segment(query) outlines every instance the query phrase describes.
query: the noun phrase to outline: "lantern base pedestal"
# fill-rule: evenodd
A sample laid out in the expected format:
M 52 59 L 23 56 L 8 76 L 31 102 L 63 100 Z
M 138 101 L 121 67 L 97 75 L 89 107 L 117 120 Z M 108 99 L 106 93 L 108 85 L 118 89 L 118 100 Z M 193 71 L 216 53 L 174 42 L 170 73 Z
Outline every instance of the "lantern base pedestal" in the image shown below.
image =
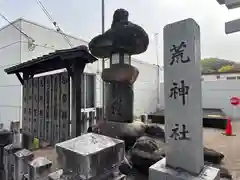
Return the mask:
M 195 176 L 187 172 L 182 170 L 180 171 L 176 169 L 166 166 L 166 158 L 163 158 L 163 159 L 159 161 L 153 165 L 149 168 L 149 180 L 157 180 L 161 179 L 176 180 L 214 180 L 220 180 L 220 170 L 216 168 L 209 166 L 204 166 L 204 168 L 202 171 L 202 172 Z

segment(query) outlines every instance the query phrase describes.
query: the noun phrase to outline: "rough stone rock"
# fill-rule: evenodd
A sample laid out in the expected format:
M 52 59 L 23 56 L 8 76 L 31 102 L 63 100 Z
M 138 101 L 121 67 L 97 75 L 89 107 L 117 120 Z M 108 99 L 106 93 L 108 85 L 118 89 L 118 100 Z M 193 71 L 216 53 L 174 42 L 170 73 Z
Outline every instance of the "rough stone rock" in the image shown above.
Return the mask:
M 163 138 L 159 138 L 155 136 L 143 136 L 138 139 L 137 140 L 135 144 L 130 153 L 131 155 L 131 160 L 134 167 L 143 173 L 148 173 L 148 168 L 155 163 L 160 160 L 165 156 L 166 145 Z M 225 156 L 224 155 L 214 150 L 206 148 L 204 148 L 204 157 L 205 161 L 208 161 L 213 164 L 219 164 L 223 158 Z M 223 169 L 222 172 L 224 172 Z M 223 173 L 226 174 L 228 173 Z
M 223 154 L 212 149 L 211 149 L 204 147 L 204 160 L 210 162 L 214 164 L 220 164 L 222 160 L 224 157 L 224 155 Z
M 124 123 L 109 121 L 103 121 L 94 126 L 93 127 L 92 131 L 95 133 L 97 133 L 111 137 L 120 139 L 125 141 L 125 145 L 126 149 L 128 149 L 133 146 L 136 141 L 139 137 L 143 136 L 145 131 L 145 124 L 139 121 L 135 121 L 132 123 Z
M 115 138 L 118 138 L 124 140 L 126 146 L 128 150 L 129 148 L 130 159 L 134 168 L 138 170 L 143 173 L 148 173 L 148 168 L 155 163 L 160 160 L 165 156 L 165 150 L 166 144 L 165 146 L 164 130 L 159 125 L 155 124 L 149 124 L 147 125 L 139 121 L 135 121 L 132 123 L 123 123 L 107 121 L 103 121 L 89 129 L 91 131 Z M 220 164 L 224 156 L 222 153 L 216 151 L 205 147 L 204 150 L 204 160 L 214 164 Z M 123 164 L 122 168 L 126 170 L 125 174 L 129 170 Z M 220 176 L 226 176 L 226 172 Z
M 137 140 L 133 148 L 136 149 L 140 149 L 138 150 L 149 152 L 153 152 L 159 150 L 163 149 L 162 150 L 164 151 L 165 146 L 164 139 L 154 137 L 152 136 L 147 135 L 143 136 L 137 139 Z
M 132 162 L 134 167 L 143 173 L 148 174 L 148 168 L 155 163 L 160 160 L 165 156 L 164 149 L 164 141 L 163 143 L 162 139 L 158 139 L 147 136 L 142 136 L 144 137 L 140 137 L 136 142 L 131 152 L 131 160 Z
M 87 133 L 89 133 L 93 132 L 93 127 L 91 125 L 89 128 L 88 126 Z
M 102 73 L 102 77 L 103 81 L 108 82 L 126 82 L 132 85 L 136 80 L 139 74 L 139 70 L 135 67 L 132 66 L 128 64 L 115 64 L 110 68 L 104 69 Z
M 218 167 L 220 170 L 220 177 L 223 178 L 230 180 L 232 180 L 232 176 L 228 170 L 226 168 L 222 167 Z
M 119 167 L 120 172 L 123 174 L 128 175 L 130 173 L 132 173 L 130 172 L 134 169 L 133 168 L 128 159 L 127 158 L 126 156 L 124 159 L 124 161 Z
M 156 136 L 160 138 L 163 138 L 164 140 L 165 136 L 165 132 L 164 130 L 160 125 L 156 124 L 147 124 L 147 126 L 145 132 L 150 135 L 152 136 Z
M 136 169 L 134 167 L 133 170 L 126 176 L 126 180 L 148 180 L 148 175 L 147 175 L 143 173 L 142 173 Z
M 134 167 L 141 172 L 145 174 L 148 174 L 148 171 L 149 167 L 155 163 L 163 158 L 163 156 L 165 154 L 160 151 L 156 151 L 152 153 L 147 152 L 135 149 L 131 152 L 131 160 L 132 162 Z

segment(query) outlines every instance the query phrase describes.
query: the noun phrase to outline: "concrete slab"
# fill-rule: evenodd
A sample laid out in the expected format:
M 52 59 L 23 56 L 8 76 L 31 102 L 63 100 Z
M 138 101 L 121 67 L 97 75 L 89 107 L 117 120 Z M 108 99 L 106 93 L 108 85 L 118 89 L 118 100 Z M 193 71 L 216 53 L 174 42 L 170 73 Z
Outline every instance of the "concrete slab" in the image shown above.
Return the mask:
M 152 165 L 149 169 L 149 180 L 157 180 L 161 179 L 174 180 L 220 180 L 220 170 L 216 168 L 208 166 L 204 166 L 203 170 L 197 175 L 196 176 L 189 173 L 183 170 L 179 170 L 171 168 L 167 166 L 166 165 L 166 158 L 165 158 Z

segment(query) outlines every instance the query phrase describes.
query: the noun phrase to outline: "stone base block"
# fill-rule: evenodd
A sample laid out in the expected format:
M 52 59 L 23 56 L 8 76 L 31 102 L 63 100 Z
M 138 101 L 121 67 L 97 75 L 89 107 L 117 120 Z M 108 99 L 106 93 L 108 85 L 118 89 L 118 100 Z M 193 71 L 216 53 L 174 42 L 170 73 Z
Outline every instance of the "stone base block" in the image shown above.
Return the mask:
M 32 161 L 34 156 L 32 152 L 26 149 L 24 149 L 17 151 L 14 155 L 14 180 L 22 180 L 23 175 L 28 173 L 28 162 Z
M 38 157 L 36 158 L 30 162 L 29 161 L 28 168 L 29 180 L 38 180 L 42 178 L 46 178 L 50 172 L 52 164 L 53 163 L 46 158 L 44 157 Z
M 97 134 L 92 133 L 88 133 L 70 140 L 56 144 L 56 149 L 58 156 L 58 161 L 62 169 L 71 171 L 72 173 L 77 175 L 84 179 L 89 179 L 93 177 L 97 177 L 102 174 L 116 166 L 122 162 L 124 158 L 125 149 L 124 142 L 120 140 Z
M 188 173 L 188 172 L 181 170 L 177 170 L 170 167 L 166 166 L 166 158 L 163 158 L 163 159 L 159 161 L 153 165 L 149 168 L 149 180 L 157 180 L 161 179 L 168 180 L 220 180 L 220 170 L 216 168 L 208 166 L 204 166 L 204 168 L 200 174 L 196 176 L 193 175 Z

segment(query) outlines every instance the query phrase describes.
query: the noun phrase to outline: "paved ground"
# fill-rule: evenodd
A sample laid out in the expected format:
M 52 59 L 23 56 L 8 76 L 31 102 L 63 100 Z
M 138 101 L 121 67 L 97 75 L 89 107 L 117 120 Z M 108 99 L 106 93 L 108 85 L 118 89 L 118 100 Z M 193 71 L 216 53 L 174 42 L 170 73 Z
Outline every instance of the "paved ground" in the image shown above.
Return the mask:
M 240 122 L 232 122 L 233 132 L 236 136 L 228 136 L 222 135 L 223 130 L 205 129 L 204 130 L 204 142 L 205 146 L 216 150 L 223 153 L 225 156 L 222 166 L 227 168 L 230 172 L 232 175 L 234 180 L 240 180 Z

